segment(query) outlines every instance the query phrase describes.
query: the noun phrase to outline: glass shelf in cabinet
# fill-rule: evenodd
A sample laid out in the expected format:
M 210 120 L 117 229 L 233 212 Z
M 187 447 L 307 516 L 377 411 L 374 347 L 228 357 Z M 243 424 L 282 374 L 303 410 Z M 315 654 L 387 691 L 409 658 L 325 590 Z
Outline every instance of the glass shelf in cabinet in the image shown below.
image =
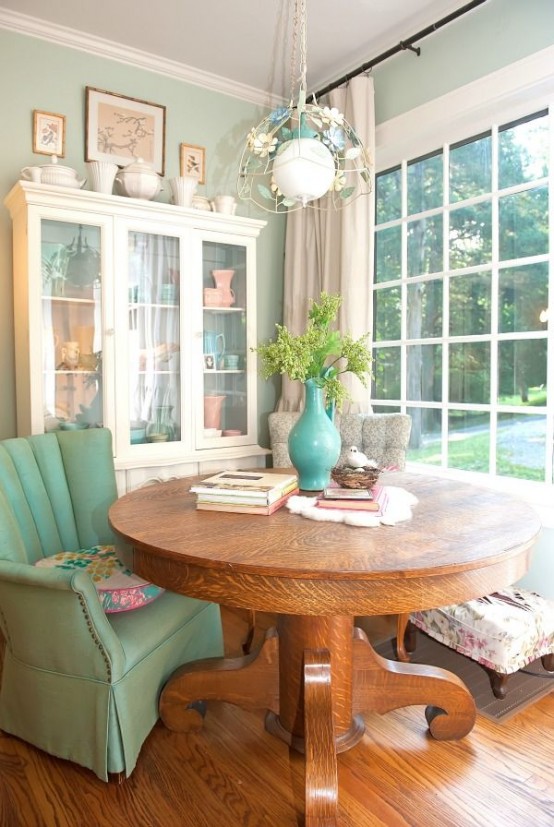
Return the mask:
M 80 367 L 72 368 L 64 367 L 61 365 L 59 365 L 55 368 L 45 368 L 42 373 L 53 373 L 61 375 L 72 374 L 78 374 L 85 375 L 93 377 L 100 377 L 102 374 L 98 371 L 92 370 Z
M 208 375 L 227 374 L 244 374 L 246 370 L 238 368 L 234 369 L 222 368 L 205 368 L 204 373 Z
M 94 306 L 99 301 L 94 298 L 68 297 L 46 295 L 42 294 L 42 300 L 46 302 L 75 305 L 87 305 Z
M 247 308 L 241 306 L 239 307 L 221 307 L 207 306 L 203 306 L 203 311 L 207 313 L 214 314 L 222 314 L 245 313 Z
M 157 303 L 139 302 L 137 303 L 129 303 L 128 307 L 129 311 L 146 310 L 156 309 L 157 310 L 178 310 L 180 306 L 179 304 Z
M 154 376 L 177 376 L 179 372 L 176 370 L 157 370 L 139 370 L 135 375 L 147 377 Z

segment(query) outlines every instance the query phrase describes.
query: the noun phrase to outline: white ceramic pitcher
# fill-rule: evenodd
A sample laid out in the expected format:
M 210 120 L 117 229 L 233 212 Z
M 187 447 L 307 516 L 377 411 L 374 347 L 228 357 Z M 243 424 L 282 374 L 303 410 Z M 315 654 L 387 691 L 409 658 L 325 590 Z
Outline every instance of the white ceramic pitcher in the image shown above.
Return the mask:
M 197 185 L 197 180 L 194 178 L 181 176 L 169 179 L 169 182 L 172 194 L 172 199 L 174 204 L 180 206 L 188 207 L 192 206 L 192 201 Z
M 117 164 L 111 162 L 97 161 L 91 161 L 86 164 L 88 175 L 91 185 L 93 191 L 106 194 L 112 194 L 115 179 L 118 169 Z

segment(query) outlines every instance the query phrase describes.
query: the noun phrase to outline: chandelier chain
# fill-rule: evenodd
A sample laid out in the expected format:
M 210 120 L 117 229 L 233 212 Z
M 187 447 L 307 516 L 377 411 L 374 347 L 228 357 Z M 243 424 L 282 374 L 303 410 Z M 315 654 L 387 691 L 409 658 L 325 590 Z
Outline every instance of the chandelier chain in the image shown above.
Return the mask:
M 299 90 L 305 93 L 307 88 L 307 17 L 306 0 L 294 0 L 293 32 L 291 52 L 290 75 L 290 98 L 291 102 L 295 100 L 295 91 L 298 83 Z

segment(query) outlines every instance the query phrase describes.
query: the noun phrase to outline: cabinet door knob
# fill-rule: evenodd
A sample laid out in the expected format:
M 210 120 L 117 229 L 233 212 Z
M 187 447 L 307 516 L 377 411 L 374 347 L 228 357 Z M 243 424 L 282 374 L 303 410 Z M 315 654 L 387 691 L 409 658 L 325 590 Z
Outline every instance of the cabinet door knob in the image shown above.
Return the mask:
M 105 335 L 112 336 L 113 336 L 115 332 L 114 328 L 109 328 L 105 330 Z

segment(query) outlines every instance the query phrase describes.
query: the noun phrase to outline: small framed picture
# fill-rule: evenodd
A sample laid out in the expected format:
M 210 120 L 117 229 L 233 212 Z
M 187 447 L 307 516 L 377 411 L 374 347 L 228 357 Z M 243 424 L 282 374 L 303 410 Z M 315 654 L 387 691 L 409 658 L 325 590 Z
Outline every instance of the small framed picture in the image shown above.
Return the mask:
M 55 155 L 59 157 L 64 157 L 65 153 L 65 116 L 58 114 L 35 110 L 33 112 L 33 152 L 38 154 L 51 155 Z
M 124 167 L 139 157 L 152 166 L 158 174 L 163 175 L 165 171 L 165 125 L 166 107 L 145 101 L 86 86 L 85 161 L 108 161 Z
M 197 179 L 199 184 L 205 184 L 205 148 L 198 146 L 181 143 L 180 148 L 180 173 L 182 177 L 191 177 Z
M 211 353 L 207 353 L 203 355 L 204 363 L 204 371 L 214 371 L 216 368 L 216 358 L 215 354 Z

